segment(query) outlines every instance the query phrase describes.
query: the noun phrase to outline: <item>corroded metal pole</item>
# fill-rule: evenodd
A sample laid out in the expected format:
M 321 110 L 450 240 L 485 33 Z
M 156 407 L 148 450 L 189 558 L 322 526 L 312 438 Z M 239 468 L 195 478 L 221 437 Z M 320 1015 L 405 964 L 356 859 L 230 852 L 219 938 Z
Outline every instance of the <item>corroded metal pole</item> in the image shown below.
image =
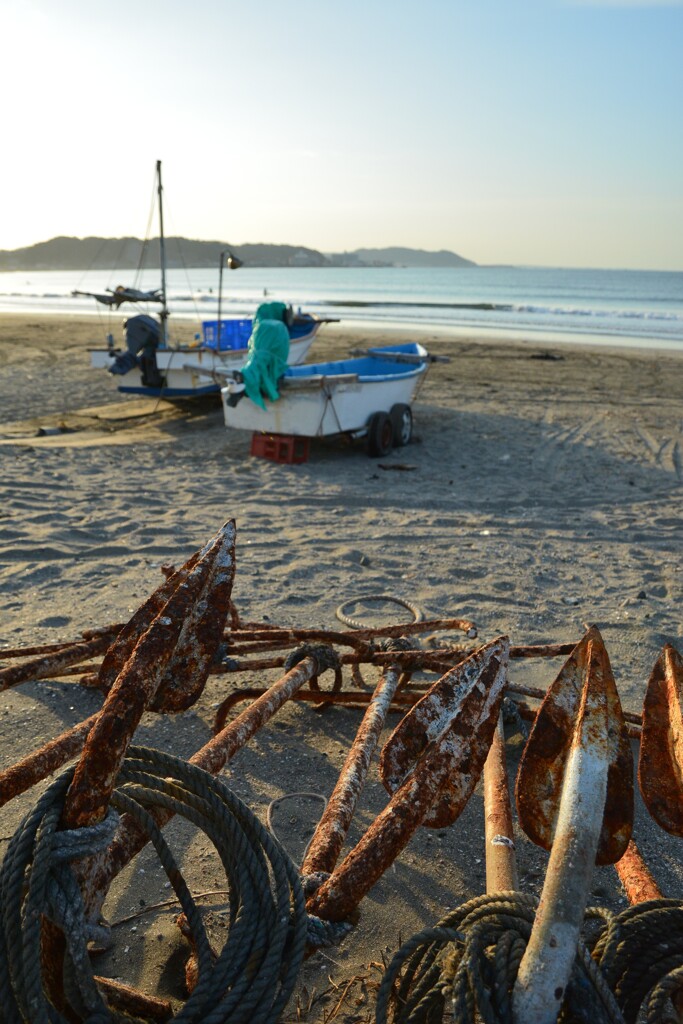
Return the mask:
M 312 839 L 301 869 L 304 875 L 319 871 L 331 872 L 337 861 L 352 819 L 358 798 L 366 781 L 370 763 L 400 679 L 400 669 L 395 665 L 387 670 L 378 683 L 343 767 L 338 780 Z
M 647 901 L 661 899 L 663 895 L 634 841 L 631 840 L 622 858 L 614 865 L 629 902 L 633 905 Z
M 63 647 L 55 652 L 22 664 L 0 669 L 0 692 L 25 682 L 37 680 L 59 674 L 60 669 L 82 662 L 92 657 L 103 653 L 109 646 L 112 639 L 110 635 L 105 635 L 86 642 L 79 642 Z
M 656 901 L 662 899 L 663 895 L 635 843 L 631 840 L 622 858 L 614 865 L 627 897 L 631 905 L 636 905 L 649 901 Z M 679 990 L 671 993 L 671 999 L 678 1021 L 683 1021 L 683 991 Z
M 97 721 L 98 712 L 65 732 L 7 769 L 0 774 L 0 808 L 4 805 L 46 777 L 82 750 L 90 730 Z
M 502 716 L 500 714 L 483 771 L 485 819 L 486 881 L 487 893 L 515 890 L 519 889 L 519 881 L 516 860 L 510 795 L 505 752 L 505 740 Z

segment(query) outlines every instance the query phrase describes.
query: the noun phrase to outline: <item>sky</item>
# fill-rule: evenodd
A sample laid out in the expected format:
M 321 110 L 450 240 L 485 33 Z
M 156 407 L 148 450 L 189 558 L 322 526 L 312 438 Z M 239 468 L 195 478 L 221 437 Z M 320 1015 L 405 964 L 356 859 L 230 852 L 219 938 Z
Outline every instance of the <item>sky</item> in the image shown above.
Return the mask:
M 228 243 L 267 242 L 307 246 L 327 253 L 398 245 L 431 250 L 448 249 L 481 264 L 683 270 L 683 0 L 305 0 L 0 0 L 0 94 L 3 98 L 0 173 L 0 249 L 14 249 L 58 236 L 145 237 L 152 203 L 155 161 L 162 160 L 166 233 Z

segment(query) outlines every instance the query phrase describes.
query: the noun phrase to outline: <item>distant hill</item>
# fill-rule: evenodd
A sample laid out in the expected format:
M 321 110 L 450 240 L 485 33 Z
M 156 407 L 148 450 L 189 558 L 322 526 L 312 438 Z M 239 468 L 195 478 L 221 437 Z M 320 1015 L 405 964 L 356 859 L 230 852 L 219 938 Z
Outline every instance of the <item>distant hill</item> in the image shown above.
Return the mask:
M 229 248 L 249 267 L 314 267 L 367 266 L 446 267 L 475 266 L 472 262 L 448 251 L 428 252 L 406 248 L 364 249 L 338 254 L 324 254 L 316 250 L 301 246 L 254 243 L 231 246 L 224 242 L 187 239 L 180 237 L 166 238 L 167 267 L 213 267 L 218 265 L 221 252 Z M 152 239 L 146 243 L 134 237 L 112 239 L 96 237 L 81 238 L 62 236 L 27 247 L 11 250 L 0 250 L 0 271 L 126 269 L 159 268 L 159 239 Z
M 476 266 L 476 264 L 448 250 L 440 250 L 435 252 L 401 247 L 391 247 L 379 249 L 357 249 L 351 255 L 357 258 L 358 262 L 363 265 L 370 266 L 374 265 L 414 267 L 461 267 Z

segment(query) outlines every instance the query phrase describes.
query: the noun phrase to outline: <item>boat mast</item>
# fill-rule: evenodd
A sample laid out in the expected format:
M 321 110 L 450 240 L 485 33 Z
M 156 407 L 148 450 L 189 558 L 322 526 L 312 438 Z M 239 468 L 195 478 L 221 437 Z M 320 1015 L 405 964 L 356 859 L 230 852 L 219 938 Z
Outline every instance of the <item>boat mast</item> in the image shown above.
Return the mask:
M 159 159 L 156 164 L 157 186 L 159 217 L 160 248 L 161 284 L 162 306 L 160 314 L 161 330 L 161 344 L 164 348 L 167 343 L 167 319 L 169 314 L 167 305 L 165 239 L 164 235 L 162 189 L 161 168 L 161 162 Z

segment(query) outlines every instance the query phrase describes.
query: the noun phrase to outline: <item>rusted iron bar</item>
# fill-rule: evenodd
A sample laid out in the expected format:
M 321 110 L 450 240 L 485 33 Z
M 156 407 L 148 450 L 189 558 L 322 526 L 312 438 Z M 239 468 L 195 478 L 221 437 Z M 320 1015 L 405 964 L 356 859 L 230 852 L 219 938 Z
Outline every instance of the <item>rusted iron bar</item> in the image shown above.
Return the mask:
M 231 654 L 233 644 L 237 645 L 241 644 L 253 650 L 295 646 L 303 642 L 314 641 L 321 642 L 333 645 L 337 644 L 367 650 L 369 645 L 367 639 L 362 635 L 352 632 L 306 629 L 284 629 L 279 627 L 274 629 L 248 632 L 241 630 L 230 631 L 224 635 L 231 641 Z M 264 645 L 259 648 L 255 645 Z
M 572 968 L 595 863 L 612 863 L 622 856 L 630 839 L 633 817 L 633 799 L 631 754 L 608 657 L 598 630 L 592 627 L 577 646 L 549 690 L 535 722 L 521 761 L 517 782 L 517 801 L 520 823 L 529 836 L 540 845 L 552 844 L 544 884 L 529 942 L 521 962 L 513 993 L 514 1018 L 527 1024 L 556 1024 Z
M 388 669 L 379 681 L 372 695 L 367 709 L 326 808 L 316 829 L 302 866 L 303 875 L 319 871 L 331 872 L 336 864 L 353 816 L 358 798 L 364 786 L 372 758 L 400 679 L 400 670 L 395 666 Z
M 288 699 L 318 672 L 318 666 L 314 657 L 306 657 L 251 705 L 189 759 L 189 764 L 194 764 L 215 775 L 252 737 L 261 727 L 269 721 Z M 322 692 L 315 695 L 320 698 Z
M 315 658 L 307 656 L 190 758 L 188 762 L 216 775 L 224 766 L 281 707 L 299 689 L 319 670 Z M 129 815 L 125 814 L 121 819 L 120 827 L 108 850 L 93 857 L 78 872 L 86 906 L 90 908 L 97 907 L 105 895 L 112 880 L 119 872 L 147 843 L 148 837 Z M 160 828 L 172 818 L 172 813 L 156 810 L 151 812 Z
M 173 1008 L 171 1002 L 144 994 L 133 988 L 112 979 L 95 975 L 94 979 L 110 1007 L 141 1020 L 165 1022 L 173 1018 Z
M 634 841 L 631 840 L 622 858 L 614 865 L 620 880 L 630 904 L 635 905 L 648 901 L 663 899 L 663 895 Z M 672 993 L 671 1000 L 679 1021 L 683 1021 L 683 990 Z
M 535 699 L 543 700 L 546 695 L 546 691 L 536 687 L 526 686 L 515 683 L 510 683 L 507 689 L 511 693 L 531 697 Z M 624 721 L 640 726 L 642 723 L 642 716 L 636 713 L 627 712 L 622 710 Z M 571 653 L 571 650 L 566 653 Z
M 166 672 L 170 665 L 176 666 L 179 675 L 184 675 L 190 688 L 203 685 L 224 625 L 234 574 L 235 525 L 232 521 L 223 527 L 153 620 L 119 674 L 90 733 L 65 800 L 63 823 L 67 829 L 96 823 L 103 818 L 125 753 L 142 716 L 162 684 L 166 683 Z
M 637 904 L 650 900 L 657 900 L 662 898 L 662 893 L 657 884 L 634 841 L 631 839 L 623 856 L 614 866 L 629 901 L 632 905 Z
M 63 647 L 54 653 L 34 659 L 22 664 L 0 669 L 0 692 L 12 687 L 28 681 L 33 681 L 57 675 L 60 669 L 85 661 L 92 657 L 103 653 L 110 645 L 111 639 L 107 634 L 86 642 L 79 642 Z
M 28 647 L 10 648 L 0 649 L 0 660 L 7 660 L 25 657 L 35 657 L 39 655 L 45 655 L 54 654 L 77 645 L 82 645 L 86 642 L 84 638 L 79 640 L 63 641 L 50 644 L 45 644 Z M 99 636 L 105 635 L 100 632 Z M 94 639 L 93 636 L 88 639 Z M 112 634 L 108 634 L 112 638 Z
M 423 698 L 397 728 L 381 753 L 385 762 L 384 783 L 396 788 L 390 802 L 376 818 L 359 842 L 308 903 L 309 912 L 327 920 L 340 921 L 347 920 L 362 899 L 404 847 L 447 786 L 450 790 L 449 802 L 452 809 L 457 801 L 461 811 L 469 798 L 483 767 L 497 719 L 507 671 L 508 639 L 500 638 L 478 651 L 435 684 L 435 697 L 430 701 L 431 694 Z
M 640 790 L 649 813 L 666 832 L 683 838 L 683 656 L 670 644 L 666 644 L 653 668 L 647 687 L 643 708 L 643 723 L 638 772 Z
M 532 645 L 511 645 L 510 650 L 510 660 L 516 660 L 534 658 L 539 658 L 565 656 L 569 655 L 576 645 L 576 641 L 572 642 L 556 644 Z
M 84 664 L 80 662 L 78 663 L 58 670 L 50 674 L 50 679 L 67 679 L 74 676 L 78 676 L 84 673 L 98 673 L 102 663 Z
M 314 691 L 301 689 L 292 695 L 291 700 L 326 706 L 336 704 L 352 707 L 363 707 L 369 705 L 375 696 L 371 691 L 347 690 L 334 693 L 330 691 Z M 238 704 L 244 701 L 259 698 L 269 691 L 264 688 L 249 688 L 237 690 L 222 702 L 216 713 L 213 726 L 214 735 L 224 728 L 229 712 Z M 389 710 L 402 711 L 413 706 L 424 695 L 420 692 L 402 690 L 393 695 Z
M 501 714 L 499 716 L 483 771 L 485 822 L 486 884 L 487 893 L 491 893 L 519 889 L 519 882 L 515 851 L 511 803 L 506 761 L 504 728 Z
M 109 635 L 114 639 L 125 627 L 126 623 L 119 623 L 117 624 L 111 624 L 100 627 L 94 627 L 87 629 L 81 631 L 81 635 L 85 640 L 93 639 L 99 636 L 105 635 Z
M 4 771 L 0 775 L 0 807 L 29 789 L 38 782 L 44 779 L 71 758 L 81 751 L 88 735 L 98 717 L 98 712 L 60 735 Z
M 471 639 L 477 636 L 477 627 L 471 621 L 459 618 L 438 619 L 409 623 L 343 631 L 337 634 L 347 639 L 352 638 L 398 637 L 428 632 L 455 630 L 469 634 Z M 273 626 L 266 624 L 255 624 L 257 629 L 251 630 L 251 624 L 244 623 L 239 630 L 233 631 L 236 638 L 246 639 L 248 634 L 253 635 L 259 631 L 272 632 L 276 631 L 285 632 L 281 627 Z M 292 633 L 300 634 L 306 632 L 299 630 L 291 630 Z
M 509 685 L 506 695 L 510 696 L 514 701 L 521 718 L 527 721 L 533 722 L 538 714 L 538 710 L 531 707 L 527 704 L 517 698 L 513 687 Z M 641 731 L 639 727 L 625 722 L 625 729 L 627 734 L 630 739 L 640 740 L 641 735 Z

